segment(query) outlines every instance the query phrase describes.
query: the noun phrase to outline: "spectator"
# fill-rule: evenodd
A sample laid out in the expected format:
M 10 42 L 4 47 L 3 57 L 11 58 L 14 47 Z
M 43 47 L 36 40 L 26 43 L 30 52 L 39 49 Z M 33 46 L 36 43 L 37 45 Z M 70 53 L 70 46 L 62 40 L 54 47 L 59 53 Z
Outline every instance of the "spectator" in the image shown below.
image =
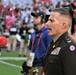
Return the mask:
M 20 28 L 22 23 L 22 17 L 21 19 L 22 13 L 21 15 L 21 10 L 18 10 L 16 17 L 15 15 L 16 19 L 16 24 L 18 28 Z
M 17 42 L 16 35 L 18 32 L 18 28 L 17 28 L 15 23 L 10 27 L 9 32 L 10 34 L 8 40 L 8 45 L 7 50 L 8 52 L 12 50 L 13 51 L 17 50 L 16 49 Z M 12 49 L 11 47 L 12 44 Z
M 19 57 L 21 57 L 23 51 L 23 56 L 26 57 L 27 47 L 28 42 L 29 38 L 26 39 L 25 36 L 28 37 L 28 30 L 29 30 L 26 23 L 23 23 L 22 27 L 20 28 L 19 33 L 21 37 L 20 48 L 19 53 Z M 24 48 L 24 52 L 23 50 Z

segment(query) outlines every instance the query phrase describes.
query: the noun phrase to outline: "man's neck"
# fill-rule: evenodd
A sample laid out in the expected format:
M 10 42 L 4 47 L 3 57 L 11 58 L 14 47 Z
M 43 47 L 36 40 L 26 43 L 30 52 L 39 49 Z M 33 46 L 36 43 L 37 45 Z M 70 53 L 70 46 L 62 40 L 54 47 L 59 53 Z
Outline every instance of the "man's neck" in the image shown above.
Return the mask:
M 59 35 L 53 38 L 53 42 L 56 42 L 58 39 L 62 34 Z

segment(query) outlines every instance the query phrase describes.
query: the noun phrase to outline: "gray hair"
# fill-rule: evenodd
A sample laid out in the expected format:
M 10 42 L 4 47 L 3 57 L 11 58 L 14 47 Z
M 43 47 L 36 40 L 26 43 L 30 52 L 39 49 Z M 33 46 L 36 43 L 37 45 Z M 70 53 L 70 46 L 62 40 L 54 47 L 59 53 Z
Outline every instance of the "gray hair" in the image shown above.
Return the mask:
M 62 15 L 65 15 L 70 17 L 71 19 L 72 17 L 69 11 L 70 10 L 68 10 L 64 8 L 57 8 L 52 10 L 54 12 L 58 12 Z
M 67 24 L 72 25 L 72 17 L 69 11 L 70 10 L 68 10 L 64 8 L 57 8 L 52 10 L 54 12 L 59 12 L 63 17 L 64 15 L 66 19 L 67 18 L 69 21 L 69 23 Z
M 59 13 L 67 19 L 68 19 L 68 22 L 67 22 L 69 26 L 69 28 L 68 32 L 71 33 L 72 20 L 72 17 L 70 13 L 67 9 L 63 8 L 57 8 L 51 11 L 56 12 L 58 12 Z

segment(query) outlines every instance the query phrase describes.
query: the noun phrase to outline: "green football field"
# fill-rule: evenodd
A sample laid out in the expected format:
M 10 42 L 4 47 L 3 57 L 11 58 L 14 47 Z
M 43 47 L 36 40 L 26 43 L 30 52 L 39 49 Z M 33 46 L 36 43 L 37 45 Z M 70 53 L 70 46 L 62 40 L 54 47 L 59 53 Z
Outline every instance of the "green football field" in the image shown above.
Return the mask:
M 18 52 L 17 51 L 15 52 L 11 52 L 1 51 L 0 58 L 0 75 L 21 75 L 20 70 L 21 72 L 22 67 L 21 67 L 23 62 L 27 60 L 26 59 L 25 57 L 18 57 Z

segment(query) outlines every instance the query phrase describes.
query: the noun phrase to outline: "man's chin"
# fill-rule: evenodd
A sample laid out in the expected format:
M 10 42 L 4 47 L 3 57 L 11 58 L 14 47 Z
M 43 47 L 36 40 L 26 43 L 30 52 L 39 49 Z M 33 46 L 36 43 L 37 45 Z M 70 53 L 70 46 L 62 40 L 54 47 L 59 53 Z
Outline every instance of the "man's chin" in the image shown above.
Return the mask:
M 48 33 L 49 36 L 52 36 L 50 35 L 52 34 Z

